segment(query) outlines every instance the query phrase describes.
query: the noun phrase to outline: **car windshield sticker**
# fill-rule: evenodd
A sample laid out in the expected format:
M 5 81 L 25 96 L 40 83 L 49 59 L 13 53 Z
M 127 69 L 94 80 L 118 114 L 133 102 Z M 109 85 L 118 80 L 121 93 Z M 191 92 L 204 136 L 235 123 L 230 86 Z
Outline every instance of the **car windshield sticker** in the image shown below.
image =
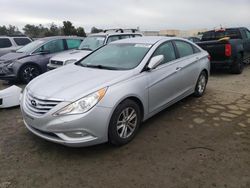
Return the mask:
M 135 44 L 135 47 L 148 48 L 149 48 L 153 45 L 145 44 Z
M 101 41 L 104 41 L 104 38 L 100 37 L 95 40 Z

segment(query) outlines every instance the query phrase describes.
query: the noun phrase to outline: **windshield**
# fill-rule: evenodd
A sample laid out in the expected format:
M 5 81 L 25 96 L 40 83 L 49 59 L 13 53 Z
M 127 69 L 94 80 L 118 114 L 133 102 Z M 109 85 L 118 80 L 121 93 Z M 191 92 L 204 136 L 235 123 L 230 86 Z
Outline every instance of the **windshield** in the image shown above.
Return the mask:
M 81 66 L 93 68 L 105 69 L 116 70 L 129 70 L 134 68 L 139 65 L 142 60 L 151 47 L 151 45 L 145 44 L 110 44 L 93 53 L 89 56 L 82 60 L 79 64 Z
M 104 45 L 105 37 L 106 36 L 91 36 L 84 39 L 84 40 L 79 47 L 79 50 L 91 50 L 91 51 L 95 50 L 100 47 Z
M 46 41 L 42 40 L 37 40 L 35 41 L 34 41 L 17 50 L 16 52 L 21 53 L 30 53 L 37 49 L 37 47 L 38 47 Z

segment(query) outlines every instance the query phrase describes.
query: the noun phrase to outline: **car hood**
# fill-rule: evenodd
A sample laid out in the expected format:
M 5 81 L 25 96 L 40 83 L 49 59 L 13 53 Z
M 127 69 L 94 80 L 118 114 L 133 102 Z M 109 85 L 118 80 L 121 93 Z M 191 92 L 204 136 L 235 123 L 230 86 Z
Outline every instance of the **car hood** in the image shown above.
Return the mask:
M 74 51 L 65 52 L 55 56 L 51 58 L 51 60 L 60 61 L 66 62 L 65 61 L 74 59 L 77 60 L 77 61 L 81 59 L 93 51 L 83 50 L 72 50 Z
M 12 61 L 24 58 L 30 55 L 26 54 L 28 53 L 22 53 L 13 52 L 6 54 L 0 57 L 0 62 Z
M 27 86 L 27 90 L 34 96 L 46 99 L 59 99 L 59 100 L 72 102 L 78 99 L 98 90 L 104 87 L 110 86 L 118 82 L 125 80 L 129 78 L 133 75 L 133 71 L 117 71 L 111 70 L 97 69 L 82 67 L 72 64 L 46 73 L 36 78 Z

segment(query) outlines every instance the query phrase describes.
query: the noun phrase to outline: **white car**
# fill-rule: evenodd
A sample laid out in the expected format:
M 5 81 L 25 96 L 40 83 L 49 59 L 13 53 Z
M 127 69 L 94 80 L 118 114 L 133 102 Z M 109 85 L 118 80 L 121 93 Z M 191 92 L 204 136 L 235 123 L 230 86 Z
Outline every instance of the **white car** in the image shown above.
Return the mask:
M 124 30 L 120 29 L 119 29 L 115 31 L 117 32 L 110 33 L 106 31 L 97 34 L 93 34 L 84 39 L 84 40 L 80 46 L 77 50 L 70 51 L 63 53 L 62 53 L 51 58 L 48 65 L 47 66 L 48 70 L 50 70 L 69 64 L 74 63 L 83 58 L 93 51 L 109 43 L 114 41 L 128 38 L 141 37 L 142 37 L 142 33 L 135 33 L 135 30 L 132 30 L 132 32 L 124 32 Z
M 10 35 L 6 36 L 0 36 L 0 56 L 2 56 L 12 51 L 14 51 L 31 42 L 32 42 L 32 40 L 24 35 Z

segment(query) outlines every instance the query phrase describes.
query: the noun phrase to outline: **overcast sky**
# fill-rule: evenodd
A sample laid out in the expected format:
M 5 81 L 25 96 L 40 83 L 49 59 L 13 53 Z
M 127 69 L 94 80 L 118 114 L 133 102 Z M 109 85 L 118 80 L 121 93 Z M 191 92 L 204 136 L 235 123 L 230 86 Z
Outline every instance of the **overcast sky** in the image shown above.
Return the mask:
M 69 20 L 76 26 L 82 26 L 88 32 L 93 25 L 99 28 L 111 28 L 115 27 L 132 28 L 139 26 L 141 30 L 179 29 L 189 29 L 206 28 L 210 29 L 221 25 L 225 27 L 232 26 L 245 26 L 250 28 L 250 0 L 0 0 L 0 25 L 8 25 L 10 24 L 18 26 L 21 30 L 25 24 L 42 24 L 46 25 L 52 22 L 61 25 L 63 20 Z

